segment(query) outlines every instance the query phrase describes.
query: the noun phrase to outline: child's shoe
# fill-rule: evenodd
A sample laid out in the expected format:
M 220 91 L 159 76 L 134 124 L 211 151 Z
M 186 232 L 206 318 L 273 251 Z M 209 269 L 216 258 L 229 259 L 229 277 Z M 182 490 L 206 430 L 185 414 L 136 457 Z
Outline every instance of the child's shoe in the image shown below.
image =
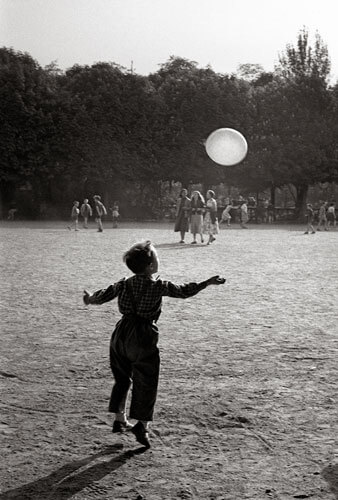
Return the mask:
M 125 422 L 124 422 L 116 420 L 113 423 L 112 432 L 115 433 L 122 433 L 126 431 L 131 430 L 133 427 L 131 423 L 126 420 Z
M 143 424 L 139 421 L 138 423 L 131 428 L 131 432 L 135 435 L 137 441 L 141 444 L 147 448 L 150 448 L 149 435 L 148 431 L 145 428 Z

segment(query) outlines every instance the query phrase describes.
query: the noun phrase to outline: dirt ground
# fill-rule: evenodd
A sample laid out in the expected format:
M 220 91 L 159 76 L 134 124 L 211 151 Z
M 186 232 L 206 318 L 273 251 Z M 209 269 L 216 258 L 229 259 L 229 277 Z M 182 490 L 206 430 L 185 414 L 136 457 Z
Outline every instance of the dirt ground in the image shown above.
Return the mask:
M 0 500 L 81 500 L 145 500 L 196 499 L 201 500 L 338 499 L 338 385 L 338 293 L 338 230 L 303 236 L 303 227 L 269 227 L 252 225 L 247 231 L 236 227 L 222 230 L 216 242 L 209 246 L 194 245 L 177 245 L 178 238 L 169 224 L 123 224 L 116 230 L 108 222 L 103 233 L 97 233 L 94 226 L 87 230 L 69 232 L 63 223 L 44 223 L 2 222 L 0 226 L 1 252 L 1 286 L 0 323 L 1 330 L 0 469 Z M 185 300 L 165 298 L 160 321 L 161 375 L 154 422 L 151 427 L 151 450 L 139 449 L 132 434 L 117 436 L 111 433 L 112 416 L 107 411 L 112 381 L 108 358 L 110 335 L 119 316 L 116 301 L 100 306 L 85 307 L 82 302 L 82 289 L 95 291 L 129 274 L 120 257 L 131 244 L 141 239 L 151 239 L 159 249 L 161 278 L 176 282 L 199 281 L 218 273 L 227 278 L 227 285 L 208 288 L 195 297 Z

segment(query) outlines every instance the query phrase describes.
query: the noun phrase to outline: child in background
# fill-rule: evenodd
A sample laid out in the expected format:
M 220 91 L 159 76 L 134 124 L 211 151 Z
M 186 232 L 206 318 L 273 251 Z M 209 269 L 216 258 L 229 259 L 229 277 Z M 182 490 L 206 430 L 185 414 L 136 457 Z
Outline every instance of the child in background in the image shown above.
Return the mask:
M 319 209 L 318 218 L 318 222 L 317 231 L 321 231 L 322 230 L 320 228 L 322 224 L 324 226 L 324 230 L 327 231 L 327 220 L 326 211 L 327 203 L 324 201 L 322 201 Z
M 117 228 L 118 226 L 118 219 L 120 215 L 119 213 L 119 209 L 118 202 L 114 202 L 113 209 L 112 207 L 112 212 L 113 228 Z
M 328 230 L 331 225 L 334 226 L 336 225 L 335 204 L 334 202 L 333 202 L 331 202 L 327 210 L 327 229 L 328 227 Z
M 103 232 L 102 217 L 102 216 L 107 215 L 107 212 L 105 207 L 101 201 L 101 197 L 98 195 L 96 195 L 92 198 L 94 199 L 96 215 L 96 220 L 98 228 L 98 232 Z
M 80 212 L 84 220 L 84 222 L 83 226 L 86 230 L 88 227 L 88 218 L 92 216 L 92 209 L 89 203 L 89 201 L 88 199 L 84 199 L 83 203 L 81 206 Z
M 230 227 L 231 217 L 230 211 L 235 207 L 230 203 L 229 203 L 223 211 L 220 223 L 226 222 L 227 223 L 227 227 Z
M 248 209 L 247 204 L 244 200 L 241 204 L 240 208 L 241 212 L 241 221 L 240 226 L 245 229 L 247 229 L 247 227 L 246 225 L 249 219 L 248 213 Z
M 110 349 L 110 363 L 115 382 L 112 391 L 109 407 L 109 411 L 115 413 L 115 418 L 112 429 L 114 433 L 121 432 L 130 429 L 135 436 L 137 441 L 146 447 L 150 448 L 148 425 L 153 419 L 154 406 L 156 401 L 160 362 L 158 346 L 158 328 L 156 324 L 161 312 L 162 297 L 187 298 L 193 296 L 210 285 L 219 285 L 225 283 L 225 279 L 214 276 L 202 282 L 177 285 L 171 282 L 153 278 L 154 274 L 158 272 L 159 260 L 155 248 L 149 240 L 135 245 L 123 255 L 123 259 L 128 268 L 134 273 L 132 277 L 118 281 L 107 288 L 96 292 L 91 295 L 85 290 L 83 298 L 85 304 L 102 304 L 118 297 L 118 305 L 122 318 L 117 324 L 111 338 Z M 133 382 L 130 410 L 130 418 L 138 420 L 135 425 L 131 426 L 126 417 L 126 401 L 131 382 Z
M 209 245 L 216 240 L 215 234 L 219 234 L 219 225 L 217 215 L 217 203 L 215 197 L 215 192 L 212 190 L 207 190 L 207 200 L 205 209 L 206 211 L 204 218 L 203 225 L 203 232 L 209 236 L 208 240 L 207 245 Z
M 78 201 L 74 201 L 71 213 L 71 225 L 67 227 L 70 231 L 74 225 L 75 232 L 76 231 L 78 231 L 78 219 L 80 211 L 78 207 L 79 207 L 79 203 Z
M 309 231 L 311 231 L 311 234 L 315 234 L 315 231 L 313 226 L 314 212 L 312 205 L 313 204 L 308 203 L 307 206 L 305 216 L 306 214 L 307 224 L 307 229 L 304 234 L 309 234 Z

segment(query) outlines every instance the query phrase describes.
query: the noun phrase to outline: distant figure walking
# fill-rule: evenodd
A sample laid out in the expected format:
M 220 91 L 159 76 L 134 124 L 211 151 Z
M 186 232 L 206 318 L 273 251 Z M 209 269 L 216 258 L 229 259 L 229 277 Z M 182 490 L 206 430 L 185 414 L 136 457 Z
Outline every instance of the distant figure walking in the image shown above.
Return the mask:
M 197 243 L 196 239 L 196 235 L 199 234 L 201 239 L 201 243 L 204 242 L 202 229 L 203 221 L 203 214 L 205 205 L 205 201 L 203 195 L 198 191 L 194 191 L 191 198 L 191 202 L 190 215 L 191 213 L 190 222 L 190 230 L 193 235 L 193 240 L 190 244 L 195 244 Z
M 78 207 L 79 207 L 79 201 L 74 201 L 71 213 L 71 225 L 67 227 L 70 231 L 74 226 L 75 231 L 78 231 L 78 219 L 80 211 Z
M 84 220 L 83 226 L 86 230 L 88 227 L 88 218 L 92 216 L 92 209 L 87 198 L 85 198 L 82 205 L 81 204 L 80 213 Z
M 247 205 L 245 201 L 243 201 L 240 207 L 241 211 L 241 221 L 240 225 L 243 229 L 247 229 L 247 227 L 246 225 L 249 219 L 248 213 L 248 209 Z
M 179 198 L 177 202 L 176 211 L 176 218 L 174 232 L 180 232 L 181 237 L 180 244 L 184 244 L 185 233 L 189 231 L 189 218 L 190 204 L 190 200 L 187 195 L 188 193 L 187 189 L 182 189 Z
M 120 215 L 119 212 L 119 206 L 117 201 L 115 201 L 113 206 L 111 210 L 112 212 L 113 228 L 117 228 L 118 226 L 118 219 Z
M 216 240 L 215 235 L 219 233 L 219 228 L 217 216 L 217 203 L 215 197 L 215 192 L 211 190 L 207 190 L 207 196 L 206 211 L 203 224 L 203 230 L 204 234 L 208 234 L 209 238 L 207 244 L 208 245 Z
M 331 225 L 334 226 L 336 225 L 335 204 L 334 202 L 333 202 L 331 202 L 327 210 L 327 229 L 328 227 L 328 230 Z
M 325 231 L 327 231 L 328 230 L 327 225 L 327 218 L 326 214 L 327 204 L 325 201 L 322 201 L 319 209 L 318 218 L 318 222 L 317 231 L 321 231 L 321 226 L 323 225 Z
M 311 234 L 315 234 L 315 231 L 313 226 L 314 212 L 312 205 L 313 204 L 308 203 L 307 206 L 305 216 L 306 216 L 307 224 L 307 228 L 304 234 L 309 234 L 310 230 L 311 232 Z
M 107 211 L 105 207 L 101 201 L 101 196 L 97 195 L 96 195 L 92 198 L 94 199 L 96 215 L 96 220 L 98 228 L 98 232 L 103 232 L 102 217 L 105 215 L 107 215 Z

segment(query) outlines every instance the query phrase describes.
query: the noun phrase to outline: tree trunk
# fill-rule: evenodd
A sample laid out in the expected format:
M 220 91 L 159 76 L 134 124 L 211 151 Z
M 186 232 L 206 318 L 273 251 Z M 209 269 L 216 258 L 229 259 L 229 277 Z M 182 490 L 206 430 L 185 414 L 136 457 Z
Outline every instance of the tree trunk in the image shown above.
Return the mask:
M 270 188 L 270 197 L 272 206 L 275 207 L 276 195 L 275 197 L 276 189 L 274 184 L 272 184 Z
M 295 219 L 300 220 L 303 218 L 303 213 L 304 215 L 309 185 L 298 185 L 296 186 L 297 196 L 295 208 Z
M 11 204 L 16 201 L 15 200 L 15 184 L 10 182 L 4 182 L 4 181 L 0 183 L 0 215 L 1 219 L 3 217 L 7 218 L 7 213 L 9 208 L 11 208 Z

